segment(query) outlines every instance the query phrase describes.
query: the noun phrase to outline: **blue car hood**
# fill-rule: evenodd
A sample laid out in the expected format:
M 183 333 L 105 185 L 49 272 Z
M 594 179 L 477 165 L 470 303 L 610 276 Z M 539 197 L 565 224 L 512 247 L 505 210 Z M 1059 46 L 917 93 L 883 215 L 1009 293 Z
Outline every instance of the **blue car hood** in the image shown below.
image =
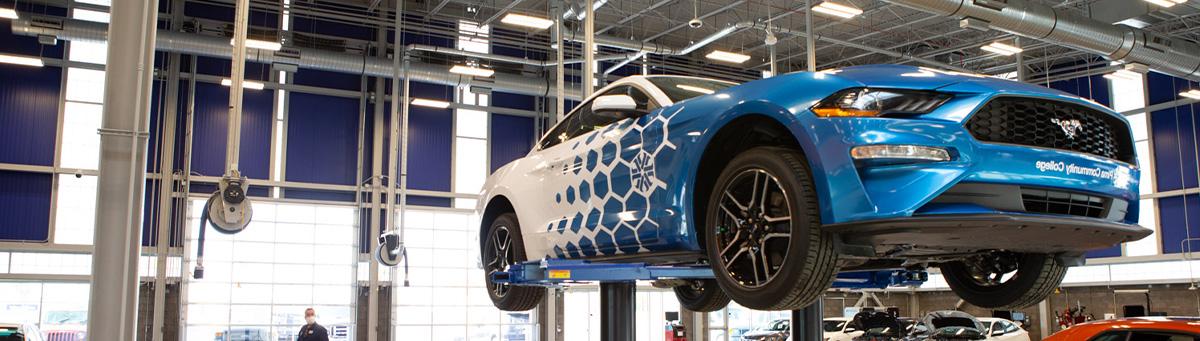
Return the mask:
M 865 65 L 842 68 L 832 71 L 825 71 L 838 77 L 857 82 L 868 86 L 886 88 L 922 90 L 931 90 L 961 82 L 970 77 L 941 72 L 937 72 L 932 69 L 922 68 L 906 65 Z

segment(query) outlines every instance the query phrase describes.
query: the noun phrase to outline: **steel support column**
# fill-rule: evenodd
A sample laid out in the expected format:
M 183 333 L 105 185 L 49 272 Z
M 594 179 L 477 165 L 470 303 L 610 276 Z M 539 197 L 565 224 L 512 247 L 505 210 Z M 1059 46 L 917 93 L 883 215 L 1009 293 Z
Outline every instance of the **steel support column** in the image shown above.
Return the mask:
M 164 333 L 166 306 L 166 287 L 168 267 L 169 249 L 171 240 L 170 227 L 175 218 L 174 205 L 176 201 L 174 196 L 175 180 L 166 176 L 174 174 L 174 162 L 179 91 L 180 76 L 179 71 L 181 56 L 177 53 L 170 53 L 166 65 L 167 81 L 163 93 L 165 103 L 161 118 L 162 122 L 160 143 L 159 174 L 165 175 L 159 179 L 158 204 L 158 220 L 154 225 L 157 230 L 155 285 L 152 318 L 151 341 L 165 341 Z M 171 24 L 173 28 L 178 28 L 182 25 L 184 0 L 173 0 L 171 10 Z
M 800 310 L 792 310 L 792 331 L 793 339 L 798 340 L 823 340 L 823 334 L 822 324 L 823 318 L 823 307 L 822 303 L 823 299 L 818 299 L 808 306 Z
M 600 284 L 601 324 L 601 340 L 610 341 L 634 341 L 635 320 L 636 282 L 608 282 Z
M 158 0 L 114 0 L 111 7 L 112 23 L 109 27 L 108 53 L 110 57 L 106 66 L 105 99 L 102 122 L 95 233 L 88 324 L 89 338 L 95 340 L 135 340 L 138 305 L 138 264 L 141 246 L 142 212 L 151 90 L 158 9 Z
M 585 3 L 586 16 L 584 20 L 584 44 L 582 53 L 584 56 L 583 75 L 581 87 L 583 100 L 592 95 L 594 90 L 595 64 L 594 56 L 595 48 L 595 38 L 594 25 L 595 21 L 594 4 L 594 0 L 587 0 Z M 560 42 L 560 52 L 563 46 Z
M 812 4 L 812 0 L 805 0 L 806 8 L 805 12 L 806 28 L 806 42 L 807 70 L 810 72 L 817 72 L 815 41 L 815 35 L 813 31 Z
M 369 243 L 380 235 L 380 189 L 382 185 L 383 126 L 385 111 L 386 80 L 382 77 L 375 77 L 374 87 L 373 126 L 372 142 L 373 144 L 371 162 L 372 167 L 370 207 L 367 211 L 369 215 Z M 368 311 L 367 315 L 368 323 L 368 341 L 377 341 L 379 331 L 379 262 L 372 257 L 368 264 Z M 377 27 L 376 51 L 375 56 L 381 58 L 387 58 L 388 45 L 387 38 L 388 30 L 386 26 Z M 388 12 L 385 7 L 380 9 L 381 20 L 386 20 Z M 399 47 L 395 51 L 399 53 Z

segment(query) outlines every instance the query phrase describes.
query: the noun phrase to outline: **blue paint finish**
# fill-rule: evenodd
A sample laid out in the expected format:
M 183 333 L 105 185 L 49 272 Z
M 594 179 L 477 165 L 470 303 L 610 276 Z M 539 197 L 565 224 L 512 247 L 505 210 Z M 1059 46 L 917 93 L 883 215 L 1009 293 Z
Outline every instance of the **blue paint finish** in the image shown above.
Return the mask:
M 577 213 L 571 220 L 570 226 L 570 230 L 574 233 L 578 233 L 582 227 L 585 217 L 581 214 Z
M 49 226 L 52 183 L 52 175 L 48 174 L 7 171 L 0 171 L 0 240 L 9 241 L 38 242 L 47 242 L 49 238 Z
M 330 184 L 355 185 L 358 160 L 356 156 L 359 140 L 359 101 L 355 99 L 300 93 L 291 93 L 287 129 L 286 181 L 291 181 Z
M 6 64 L 0 64 L 0 74 L 4 75 L 0 85 L 0 147 L 0 163 L 6 163 L 53 166 L 56 142 L 59 98 L 62 69 L 55 67 L 36 68 Z
M 594 190 L 596 197 L 604 197 L 608 193 L 609 189 L 608 181 L 609 179 L 608 175 L 602 173 L 596 175 L 592 182 Z
M 206 176 L 221 176 L 225 171 L 225 152 L 227 136 L 228 98 L 229 93 L 228 88 L 218 84 L 198 83 L 196 93 L 192 164 L 193 171 Z M 245 92 L 244 97 L 239 168 L 243 175 L 255 179 L 269 179 L 269 170 L 274 91 L 250 91 Z
M 590 199 L 591 195 L 591 185 L 585 180 L 579 184 L 578 189 L 580 201 L 586 202 Z

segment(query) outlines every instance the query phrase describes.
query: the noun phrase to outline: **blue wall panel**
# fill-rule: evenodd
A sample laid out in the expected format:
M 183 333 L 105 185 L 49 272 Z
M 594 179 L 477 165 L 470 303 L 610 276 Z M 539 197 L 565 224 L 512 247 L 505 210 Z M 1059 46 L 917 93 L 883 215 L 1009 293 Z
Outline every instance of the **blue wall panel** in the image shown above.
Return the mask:
M 206 176 L 219 176 L 224 174 L 225 152 L 227 136 L 227 125 L 229 88 L 218 84 L 206 83 L 198 83 L 196 93 L 193 141 L 192 170 Z M 269 179 L 269 173 L 273 101 L 274 91 L 246 90 L 244 97 L 239 168 L 244 176 L 256 179 Z
M 1151 112 L 1151 125 L 1154 150 L 1155 171 L 1158 191 L 1167 191 L 1179 189 L 1186 187 L 1194 189 L 1197 185 L 1196 142 L 1197 122 L 1195 113 L 1200 113 L 1200 105 L 1190 105 Z
M 1100 75 L 1095 76 L 1085 77 L 1053 82 L 1048 87 L 1066 92 L 1085 98 L 1091 99 L 1105 106 L 1111 106 L 1111 95 L 1109 81 Z
M 453 141 L 453 119 L 452 110 L 410 106 L 410 110 L 409 169 L 408 183 L 410 188 L 426 190 L 443 191 L 451 191 L 451 160 Z M 411 96 L 448 101 L 453 101 L 452 87 L 412 81 Z M 386 149 L 390 142 L 388 131 L 390 124 L 390 115 L 385 115 L 383 122 L 384 137 L 383 144 L 384 172 L 389 161 Z M 373 147 L 370 138 L 364 146 L 364 179 L 370 176 L 370 163 Z M 365 132 L 374 132 L 374 119 L 368 119 L 365 123 Z M 448 201 L 434 200 L 439 206 L 449 206 Z M 390 102 L 385 104 L 385 112 L 390 113 Z
M 1180 244 L 1187 239 L 1200 237 L 1200 196 L 1194 195 L 1178 196 L 1158 199 L 1159 211 L 1161 247 L 1164 254 L 1175 253 L 1180 253 L 1182 247 L 1187 248 L 1188 246 Z M 1200 241 L 1192 241 L 1190 246 L 1191 250 L 1200 250 Z
M 305 33 L 309 33 L 347 38 L 374 41 L 375 34 L 373 29 L 362 26 L 354 25 L 350 25 L 342 23 L 308 18 L 304 17 L 294 17 L 291 29 L 296 32 Z
M 55 150 L 57 130 L 59 97 L 61 85 L 61 69 L 56 67 L 37 68 L 5 64 L 0 64 L 0 74 L 4 75 L 0 85 L 0 147 L 0 163 L 10 163 L 52 166 Z
M 532 149 L 534 139 L 533 118 L 498 114 L 493 114 L 492 119 L 490 149 L 490 171 L 492 172 L 514 160 L 525 156 Z
M 48 242 L 51 199 L 52 175 L 48 174 L 5 171 L 0 171 L 0 240 L 6 240 L 40 242 Z
M 193 2 L 186 2 L 184 9 L 184 14 L 188 16 L 233 23 L 235 11 L 232 4 L 223 6 L 212 4 Z M 249 14 L 249 22 L 252 27 L 279 28 L 279 14 L 274 12 L 268 12 L 251 10 Z
M 359 91 L 361 86 L 361 80 L 362 76 L 354 74 L 307 69 L 303 69 L 293 74 L 294 76 L 292 80 L 294 84 L 354 91 Z
M 292 92 L 290 98 L 287 131 L 286 172 L 285 176 L 288 181 L 333 184 L 354 185 L 356 180 L 359 119 L 359 103 L 357 99 L 327 96 Z

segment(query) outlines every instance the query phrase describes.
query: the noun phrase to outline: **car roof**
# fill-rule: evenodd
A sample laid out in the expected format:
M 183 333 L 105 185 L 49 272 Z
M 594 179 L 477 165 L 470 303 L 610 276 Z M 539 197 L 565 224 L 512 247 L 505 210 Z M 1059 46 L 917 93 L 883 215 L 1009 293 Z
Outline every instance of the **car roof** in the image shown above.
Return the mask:
M 1094 321 L 1081 324 L 1070 329 L 1085 329 L 1097 333 L 1108 330 L 1136 330 L 1140 329 L 1149 330 L 1158 330 L 1179 331 L 1195 333 L 1200 333 L 1200 318 L 1190 317 L 1139 317 L 1135 318 L 1125 318 L 1119 319 Z
M 982 322 L 1007 321 L 1011 321 L 1006 319 L 993 317 L 977 317 L 976 319 Z

